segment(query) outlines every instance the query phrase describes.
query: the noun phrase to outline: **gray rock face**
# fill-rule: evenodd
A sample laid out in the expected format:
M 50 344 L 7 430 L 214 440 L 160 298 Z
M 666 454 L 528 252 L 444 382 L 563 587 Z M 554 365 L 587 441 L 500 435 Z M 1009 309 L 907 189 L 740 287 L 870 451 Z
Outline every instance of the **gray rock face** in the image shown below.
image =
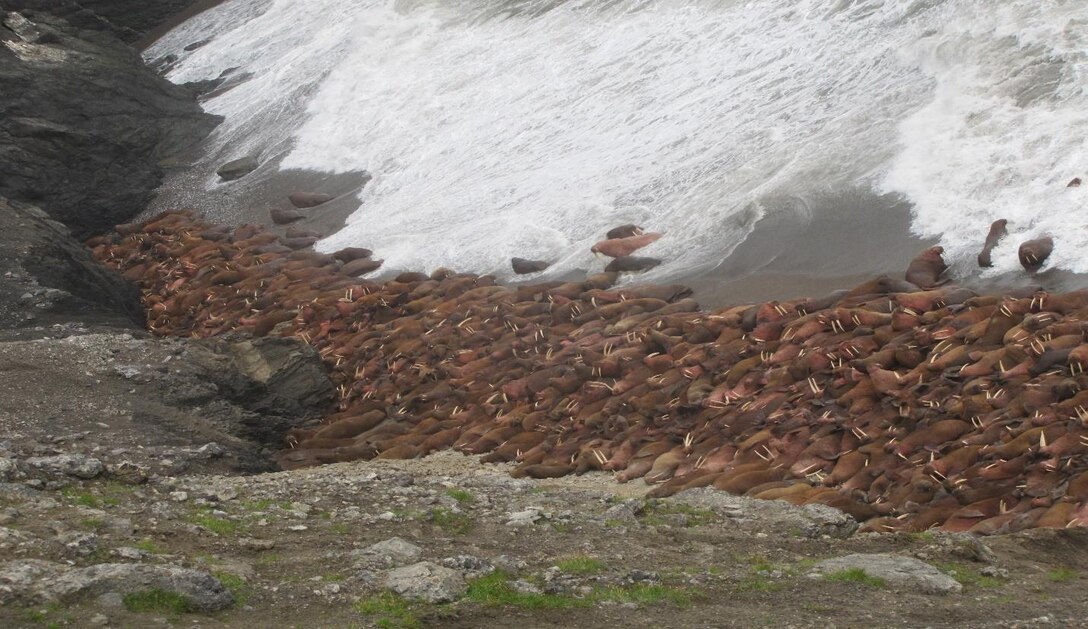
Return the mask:
M 429 562 L 420 562 L 415 564 L 392 570 L 386 574 L 383 583 L 386 588 L 406 598 L 431 603 L 438 603 L 454 601 L 465 593 L 467 586 L 460 572 Z
M 71 476 L 84 479 L 90 479 L 99 476 L 105 469 L 103 463 L 98 459 L 79 454 L 66 454 L 46 457 L 33 457 L 26 459 L 25 463 L 30 468 L 54 477 Z
M 24 10 L 18 29 L 27 39 L 1 28 L 18 40 L 10 46 L 0 46 L 0 120 L 0 196 L 37 205 L 71 229 L 78 239 L 105 231 L 141 212 L 152 198 L 164 175 L 157 162 L 185 151 L 203 139 L 220 119 L 203 113 L 189 90 L 173 85 L 145 66 L 137 53 L 108 32 L 86 30 L 45 13 Z M 5 0 L 5 6 L 33 4 L 54 11 L 58 3 Z M 80 13 L 58 12 L 74 20 Z
M 67 229 L 36 207 L 0 198 L 0 331 L 0 337 L 29 338 L 41 335 L 31 329 L 55 325 L 115 328 L 132 328 L 143 322 L 143 311 L 136 288 L 122 279 L 118 274 L 96 263 L 86 248 L 72 237 Z M 3 149 L 0 147 L 0 172 L 3 168 Z M 0 189 L 3 178 L 0 174 Z
M 259 162 L 255 156 L 246 156 L 228 162 L 224 164 L 217 170 L 217 174 L 225 181 L 233 181 L 241 178 L 255 170 L 259 167 Z
M 11 10 L 29 9 L 48 12 L 55 16 L 63 18 L 79 28 L 106 31 L 127 42 L 135 42 L 176 14 L 195 5 L 209 5 L 209 1 L 187 0 L 5 0 L 3 4 L 7 4 Z
M 814 568 L 814 574 L 820 576 L 846 570 L 862 569 L 867 575 L 885 580 L 890 587 L 932 594 L 947 594 L 962 592 L 962 585 L 933 566 L 914 558 L 890 554 L 854 554 L 818 562 Z
M 172 566 L 152 566 L 140 564 L 99 564 L 83 568 L 74 569 L 62 564 L 38 560 L 26 560 L 0 564 L 0 603 L 8 604 L 13 602 L 38 603 L 54 601 L 71 602 L 82 598 L 97 597 L 108 593 L 129 594 L 155 589 L 173 592 L 185 597 L 194 610 L 206 613 L 222 610 L 234 604 L 233 596 L 218 579 L 204 572 Z

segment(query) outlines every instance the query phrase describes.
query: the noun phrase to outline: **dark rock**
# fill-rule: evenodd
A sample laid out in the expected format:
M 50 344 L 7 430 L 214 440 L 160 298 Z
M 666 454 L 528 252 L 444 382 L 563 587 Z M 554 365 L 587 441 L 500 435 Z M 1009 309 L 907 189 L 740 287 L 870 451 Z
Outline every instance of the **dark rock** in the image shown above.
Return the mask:
M 225 181 L 233 181 L 241 178 L 255 170 L 259 167 L 259 160 L 254 156 L 246 156 L 228 162 L 224 164 L 217 170 L 217 174 Z
M 550 262 L 530 260 L 517 257 L 511 258 L 511 264 L 514 272 L 520 275 L 533 273 L 542 271 L 546 269 L 550 266 Z
M 366 248 L 348 247 L 338 251 L 333 254 L 334 258 L 342 262 L 346 263 L 362 259 L 370 258 L 374 252 Z
M 297 208 L 309 208 L 318 206 L 328 202 L 335 198 L 331 195 L 321 193 L 305 192 L 297 192 L 292 194 L 288 197 L 291 203 Z
M 644 230 L 639 226 L 632 224 L 627 224 L 614 228 L 606 233 L 606 239 L 617 239 L 640 235 L 644 233 Z
M 344 274 L 351 276 L 357 276 L 372 272 L 376 270 L 382 266 L 383 260 L 358 259 L 344 264 L 341 270 Z
M 43 334 L 30 329 L 60 324 L 99 328 L 133 328 L 143 323 L 144 316 L 137 289 L 112 271 L 94 261 L 85 247 L 73 239 L 66 228 L 35 207 L 0 198 L 0 328 L 6 336 L 25 337 Z
M 1053 250 L 1054 243 L 1051 237 L 1047 236 L 1042 238 L 1027 241 L 1021 244 L 1018 251 L 1019 260 L 1022 266 L 1030 272 L 1035 272 L 1041 268 L 1049 257 Z
M 1067 187 L 1078 187 L 1082 185 L 1082 180 L 1078 177 L 1073 179 L 1067 184 Z
M 177 14 L 187 10 L 206 8 L 215 2 L 208 0 L 4 0 L 2 4 L 12 10 L 29 9 L 44 12 L 66 20 L 76 27 L 107 32 L 125 42 L 132 43 L 142 38 L 150 31 L 170 22 Z
M 77 238 L 105 231 L 143 211 L 163 179 L 159 161 L 182 152 L 199 143 L 221 119 L 202 113 L 191 92 L 166 81 L 144 65 L 138 54 L 108 32 L 96 32 L 71 22 L 83 13 L 64 13 L 57 2 L 4 0 L 4 6 L 43 8 L 70 21 L 35 12 L 26 22 L 10 16 L 4 21 L 18 24 L 18 29 L 37 44 L 28 43 L 19 53 L 0 45 L 0 187 L 0 196 L 37 205 L 70 228 Z M 99 20 L 91 13 L 87 20 Z
M 648 270 L 660 265 L 662 261 L 658 259 L 646 257 L 628 256 L 622 256 L 612 260 L 605 268 L 605 272 L 635 272 Z
M 275 224 L 280 225 L 291 223 L 305 218 L 305 215 L 298 211 L 293 209 L 274 208 L 270 210 L 270 217 Z

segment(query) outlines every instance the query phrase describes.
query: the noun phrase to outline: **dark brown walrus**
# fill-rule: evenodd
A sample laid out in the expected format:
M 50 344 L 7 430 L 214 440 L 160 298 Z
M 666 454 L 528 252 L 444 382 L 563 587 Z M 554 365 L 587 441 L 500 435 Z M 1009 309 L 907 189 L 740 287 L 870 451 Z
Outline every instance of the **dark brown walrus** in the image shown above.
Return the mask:
M 1049 257 L 1053 250 L 1054 243 L 1051 237 L 1046 236 L 1041 238 L 1027 241 L 1021 244 L 1019 248 L 1019 260 L 1022 266 L 1030 272 L 1034 272 L 1040 269 Z
M 992 266 L 991 251 L 1007 234 L 1007 219 L 999 219 L 992 223 L 982 251 L 978 254 L 978 265 L 983 268 L 988 268 Z
M 925 290 L 931 289 L 946 283 L 947 279 L 942 280 L 941 277 L 948 268 L 942 257 L 943 247 L 935 246 L 927 249 L 913 259 L 908 267 L 905 277 L 906 281 L 916 285 Z

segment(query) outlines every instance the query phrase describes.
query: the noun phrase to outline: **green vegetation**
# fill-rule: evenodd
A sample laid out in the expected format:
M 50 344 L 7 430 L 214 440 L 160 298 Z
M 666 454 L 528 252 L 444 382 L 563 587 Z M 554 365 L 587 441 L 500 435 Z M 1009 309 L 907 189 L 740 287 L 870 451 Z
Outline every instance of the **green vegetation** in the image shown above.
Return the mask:
M 243 578 L 235 574 L 224 571 L 216 571 L 211 573 L 230 591 L 238 605 L 242 605 L 246 603 L 250 595 L 250 588 Z
M 964 586 L 971 587 L 993 588 L 1003 586 L 1004 582 L 998 578 L 981 575 L 978 571 L 965 565 L 951 562 L 937 564 L 938 568 Z
M 244 510 L 251 512 L 262 512 L 266 510 L 275 503 L 273 500 L 267 499 L 259 499 L 261 500 L 245 501 L 240 503 L 240 507 Z
M 456 488 L 452 488 L 447 490 L 446 494 L 461 504 L 469 504 L 475 501 L 475 497 L 467 490 Z
M 411 605 L 401 597 L 389 592 L 384 592 L 359 600 L 354 606 L 355 611 L 365 615 L 377 617 L 375 621 L 377 626 L 384 629 L 413 629 L 421 626 L 419 621 L 412 612 Z
M 350 527 L 345 523 L 341 522 L 337 522 L 330 525 L 330 531 L 339 535 L 347 535 L 350 531 Z
M 685 607 L 691 604 L 691 596 L 683 589 L 662 585 L 651 585 L 643 584 L 626 587 L 616 586 L 596 589 L 588 595 L 580 598 L 568 595 L 520 592 L 511 585 L 509 576 L 501 572 L 495 572 L 469 582 L 465 600 L 488 606 L 515 607 L 526 610 L 547 609 L 568 609 L 589 607 L 604 601 L 625 602 L 646 605 L 667 602 L 680 607 Z
M 133 544 L 134 547 L 150 554 L 161 554 L 165 551 L 157 545 L 150 539 L 146 538 L 141 540 L 140 540 Z
M 716 522 L 719 518 L 712 510 L 696 508 L 682 503 L 668 503 L 657 501 L 650 501 L 645 506 L 639 517 L 645 525 L 658 526 L 672 524 L 682 516 L 685 527 L 696 527 Z
M 81 521 L 81 526 L 88 529 L 93 531 L 97 531 L 101 529 L 104 525 L 104 521 L 99 518 L 86 518 Z
M 29 623 L 39 625 L 43 625 L 48 629 L 59 629 L 60 627 L 72 624 L 72 615 L 66 611 L 61 603 L 57 602 L 52 602 L 40 608 L 24 610 L 21 614 L 23 620 Z
M 1057 583 L 1071 581 L 1077 578 L 1078 575 L 1077 571 L 1067 567 L 1062 567 L 1049 571 L 1046 575 L 1049 581 Z
M 444 531 L 453 534 L 463 534 L 468 532 L 472 528 L 473 524 L 471 518 L 464 514 L 455 512 L 445 508 L 437 507 L 430 511 L 429 520 Z
M 584 555 L 572 557 L 558 561 L 556 565 L 562 572 L 574 575 L 583 575 L 594 574 L 602 571 L 605 567 L 604 563 L 598 559 Z
M 882 588 L 886 586 L 886 581 L 881 578 L 872 576 L 867 574 L 864 569 L 858 568 L 853 568 L 839 571 L 825 575 L 824 578 L 830 581 L 848 583 L 855 583 L 876 588 Z
M 244 527 L 242 523 L 217 516 L 212 514 L 212 509 L 206 507 L 201 509 L 194 515 L 190 518 L 190 522 L 204 528 L 210 532 L 220 536 L 224 536 L 233 535 L 244 531 Z
M 133 612 L 150 612 L 183 614 L 192 611 L 192 606 L 189 600 L 185 597 L 176 593 L 158 589 L 152 589 L 125 595 L 122 600 L 126 610 Z

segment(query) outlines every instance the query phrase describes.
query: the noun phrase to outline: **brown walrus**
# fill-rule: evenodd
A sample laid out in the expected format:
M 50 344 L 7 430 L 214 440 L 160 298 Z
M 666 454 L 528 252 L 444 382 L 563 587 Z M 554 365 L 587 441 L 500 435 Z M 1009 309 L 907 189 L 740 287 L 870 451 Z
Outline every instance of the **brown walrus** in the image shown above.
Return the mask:
M 1007 219 L 998 219 L 992 223 L 984 244 L 983 250 L 979 254 L 977 259 L 979 267 L 988 268 L 992 266 L 991 253 L 992 249 L 1007 235 Z
M 663 234 L 657 233 L 648 233 L 639 235 L 622 238 L 616 238 L 600 241 L 591 248 L 591 252 L 596 254 L 599 253 L 615 258 L 626 256 L 630 256 L 633 252 L 649 245 L 661 238 Z
M 1053 250 L 1054 243 L 1052 237 L 1046 236 L 1041 238 L 1027 241 L 1020 245 L 1018 253 L 1020 262 L 1023 267 L 1030 272 L 1034 272 L 1040 269 L 1049 257 Z
M 944 247 L 936 246 L 927 249 L 913 259 L 908 267 L 905 277 L 906 281 L 916 285 L 925 290 L 931 289 L 948 282 L 940 278 L 948 268 L 942 257 Z

